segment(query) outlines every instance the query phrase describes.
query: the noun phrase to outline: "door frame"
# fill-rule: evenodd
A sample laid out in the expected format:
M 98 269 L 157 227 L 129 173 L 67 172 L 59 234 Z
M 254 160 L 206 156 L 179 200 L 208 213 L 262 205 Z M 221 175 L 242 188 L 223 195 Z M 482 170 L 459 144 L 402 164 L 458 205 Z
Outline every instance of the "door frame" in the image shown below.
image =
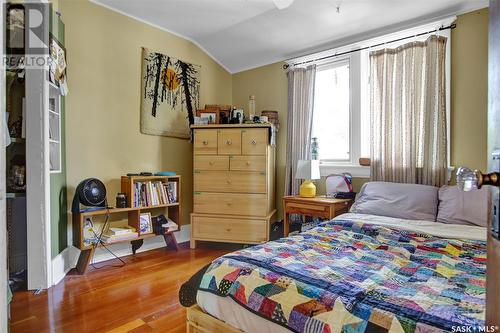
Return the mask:
M 5 98 L 6 76 L 4 64 L 4 61 L 1 61 L 0 68 L 1 82 L 0 87 L 0 113 L 1 111 L 0 124 L 1 131 L 0 140 L 0 153 L 2 157 L 0 160 L 0 274 L 2 277 L 0 280 L 0 330 L 6 332 L 8 331 L 8 315 L 7 292 L 8 279 L 7 264 L 7 236 L 6 213 L 6 152 L 4 131 L 5 129 L 5 117 L 6 107 Z M 0 0 L 0 16 L 4 23 L 4 0 Z M 4 54 L 4 45 L 3 32 L 0 35 L 0 45 L 2 45 L 2 54 Z
M 50 220 L 50 201 L 49 146 L 48 140 L 49 134 L 49 117 L 47 112 L 49 95 L 48 72 L 48 68 L 38 68 L 26 67 L 25 74 L 26 142 L 26 178 L 27 182 L 26 195 L 27 223 L 27 250 L 28 290 L 47 289 L 52 285 L 52 266 Z M 49 45 L 49 5 L 42 0 L 37 1 L 46 5 L 40 7 L 43 12 L 42 26 L 45 45 Z M 29 40 L 29 29 L 25 29 L 25 40 Z
M 490 0 L 489 5 L 489 32 L 488 55 L 488 146 L 487 150 L 488 164 L 488 172 L 499 172 L 499 160 L 493 160 L 493 152 L 500 149 L 500 71 L 500 43 L 498 39 L 498 34 L 500 31 L 500 0 Z M 500 312 L 500 301 L 499 297 L 500 289 L 500 240 L 493 237 L 491 229 L 494 218 L 499 219 L 498 214 L 500 214 L 499 199 L 499 187 L 489 186 L 491 195 L 491 199 L 488 229 L 488 238 L 487 269 L 486 288 L 487 292 L 486 299 L 486 321 L 487 325 L 496 326 L 500 326 L 500 319 L 498 315 Z M 495 209 L 497 216 L 495 216 Z

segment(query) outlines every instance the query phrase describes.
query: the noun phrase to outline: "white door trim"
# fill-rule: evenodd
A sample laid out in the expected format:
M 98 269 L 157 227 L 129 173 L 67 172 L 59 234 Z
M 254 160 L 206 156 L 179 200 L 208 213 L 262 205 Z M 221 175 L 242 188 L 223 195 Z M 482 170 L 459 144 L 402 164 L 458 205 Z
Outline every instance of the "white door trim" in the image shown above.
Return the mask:
M 52 282 L 51 286 L 58 284 L 66 275 L 71 269 L 76 267 L 80 251 L 79 249 L 72 245 L 70 245 L 54 258 L 52 260 Z M 163 236 L 159 236 L 151 238 L 145 239 L 142 247 L 136 252 L 138 253 L 164 247 L 166 246 Z M 123 243 L 110 246 L 109 247 L 118 258 L 132 254 L 130 243 L 125 242 Z M 180 231 L 175 233 L 177 242 L 180 243 L 189 242 L 191 233 L 191 225 L 182 225 Z M 115 257 L 105 250 L 98 248 L 95 252 L 92 262 L 97 263 L 108 260 L 115 259 Z
M 52 259 L 52 281 L 51 285 L 53 286 L 59 283 L 66 275 L 71 269 L 76 267 L 77 262 L 80 252 L 81 251 L 72 245 L 70 245 Z
M 7 266 L 7 237 L 6 214 L 6 157 L 4 136 L 5 124 L 5 74 L 4 61 L 1 61 L 0 68 L 1 81 L 0 88 L 0 115 L 1 113 L 0 122 L 1 133 L 0 138 L 0 152 L 1 156 L 0 161 L 0 276 L 0 331 L 8 332 L 8 315 L 7 292 L 8 279 Z M 0 0 L 0 15 L 2 23 L 0 26 L 4 31 L 5 27 L 3 23 L 4 11 L 4 0 Z M 0 35 L 0 45 L 4 46 L 3 31 Z
M 28 290 L 45 289 L 51 286 L 52 276 L 50 218 L 50 190 L 48 128 L 49 130 L 47 107 L 48 109 L 48 77 L 46 68 L 40 68 L 26 67 L 25 87 L 26 95 L 25 101 L 26 109 L 26 181 L 27 185 L 26 194 L 27 218 L 27 256 L 28 278 Z M 44 5 L 43 21 L 45 41 L 48 46 L 49 26 L 49 7 Z M 29 29 L 26 29 L 26 40 L 28 40 Z

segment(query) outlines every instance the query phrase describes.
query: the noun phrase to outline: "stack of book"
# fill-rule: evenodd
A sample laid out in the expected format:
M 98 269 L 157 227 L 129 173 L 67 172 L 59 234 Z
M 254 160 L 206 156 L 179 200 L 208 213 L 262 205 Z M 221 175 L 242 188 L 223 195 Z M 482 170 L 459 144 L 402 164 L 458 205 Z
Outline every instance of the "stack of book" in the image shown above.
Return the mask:
M 134 207 L 144 207 L 153 206 L 164 205 L 172 203 L 177 203 L 177 182 L 173 181 L 169 181 L 164 183 L 160 181 L 148 181 L 146 182 L 135 182 L 134 185 L 135 186 Z
M 102 235 L 101 240 L 102 242 L 107 244 L 116 242 L 121 241 L 134 239 L 138 237 L 138 234 L 135 229 L 129 226 L 124 226 L 126 227 L 112 227 L 110 228 Z
M 167 223 L 162 224 L 162 227 L 167 229 L 167 232 L 171 232 L 179 230 L 179 228 L 177 224 L 171 220 L 172 219 L 167 218 Z

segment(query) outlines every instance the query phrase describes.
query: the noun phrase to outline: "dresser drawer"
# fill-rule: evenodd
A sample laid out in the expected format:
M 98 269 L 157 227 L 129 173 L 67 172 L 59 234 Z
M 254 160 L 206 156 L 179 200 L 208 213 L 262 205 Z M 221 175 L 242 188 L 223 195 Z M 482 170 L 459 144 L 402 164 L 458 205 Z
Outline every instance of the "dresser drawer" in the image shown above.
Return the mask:
M 265 173 L 261 173 L 240 171 L 195 171 L 194 176 L 194 192 L 222 192 L 245 193 L 266 193 L 266 177 Z
M 219 155 L 241 155 L 241 129 L 222 129 L 218 131 L 217 141 L 218 143 L 218 148 L 217 150 Z
M 267 148 L 268 142 L 268 135 L 269 130 L 266 128 L 257 128 L 253 129 L 246 129 L 242 130 L 242 155 L 266 155 Z
M 217 140 L 218 134 L 216 129 L 194 129 L 194 144 L 193 148 L 194 154 L 217 155 Z
M 194 170 L 205 170 L 222 171 L 229 170 L 229 156 L 225 156 L 203 155 L 194 155 Z
M 197 216 L 192 215 L 192 237 L 198 239 L 209 240 L 226 241 L 240 243 L 244 243 L 248 242 L 253 243 L 265 242 L 268 238 L 267 224 L 265 220 L 251 219 L 222 218 L 218 217 Z
M 217 214 L 237 215 L 258 216 L 263 217 L 267 215 L 267 196 L 264 194 L 250 194 L 228 193 L 218 193 L 196 192 L 194 194 L 194 213 Z
M 320 217 L 329 218 L 330 211 L 328 206 L 309 204 L 310 203 L 305 203 L 287 202 L 285 208 L 286 212 L 292 214 L 300 214 L 308 216 L 315 216 Z
M 237 156 L 230 156 L 230 170 L 237 171 L 247 171 L 266 172 L 266 156 L 247 156 L 239 155 Z

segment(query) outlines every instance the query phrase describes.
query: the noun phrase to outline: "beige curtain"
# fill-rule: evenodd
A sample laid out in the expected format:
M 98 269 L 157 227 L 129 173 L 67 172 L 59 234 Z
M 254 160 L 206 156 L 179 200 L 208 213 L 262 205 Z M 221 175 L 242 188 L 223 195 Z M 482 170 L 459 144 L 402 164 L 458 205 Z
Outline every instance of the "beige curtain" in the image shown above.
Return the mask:
M 370 86 L 371 136 L 371 180 L 424 184 L 438 186 L 445 184 L 447 180 L 447 146 L 445 74 L 445 58 L 446 38 L 433 35 L 424 42 L 414 42 L 403 45 L 395 49 L 387 49 L 370 52 Z
M 316 70 L 316 65 L 312 65 L 305 68 L 294 68 L 287 73 L 288 81 L 288 104 L 287 127 L 287 138 L 285 186 L 285 195 L 295 195 L 299 193 L 300 181 L 295 179 L 297 161 L 301 159 L 310 159 L 311 153 L 310 149 L 314 99 L 314 90 Z

